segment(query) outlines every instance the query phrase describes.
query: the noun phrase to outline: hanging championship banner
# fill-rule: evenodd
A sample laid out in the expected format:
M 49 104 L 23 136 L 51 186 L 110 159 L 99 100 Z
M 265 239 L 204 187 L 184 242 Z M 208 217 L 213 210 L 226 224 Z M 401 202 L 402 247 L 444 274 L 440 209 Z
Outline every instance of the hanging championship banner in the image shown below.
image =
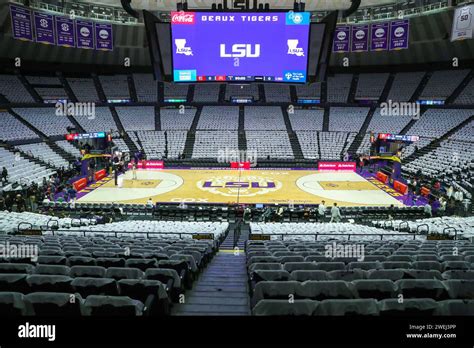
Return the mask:
M 399 20 L 391 22 L 390 27 L 390 50 L 394 50 L 407 49 L 409 44 L 409 20 Z
M 454 41 L 468 39 L 473 39 L 474 21 L 473 15 L 474 13 L 474 4 L 465 6 L 456 9 L 454 14 L 452 30 L 451 41 Z
M 371 51 L 384 51 L 388 50 L 389 25 L 390 27 L 389 21 L 384 23 L 373 23 L 371 26 Z
M 349 26 L 337 26 L 335 32 L 333 48 L 333 52 L 338 53 L 345 53 L 350 51 L 350 39 L 351 27 Z
M 90 49 L 94 49 L 94 23 L 92 22 L 84 21 L 80 20 L 76 20 L 76 27 L 77 47 L 79 48 Z
M 113 36 L 112 31 L 113 33 L 112 25 L 110 24 L 95 23 L 95 33 L 96 49 L 99 50 L 109 51 L 113 50 Z
M 24 40 L 29 41 L 33 41 L 32 19 L 32 15 L 31 10 L 23 7 L 14 5 L 10 5 L 10 11 L 12 26 L 12 34 L 14 39 Z
M 67 17 L 60 17 L 56 16 L 55 19 L 56 24 L 57 42 L 57 46 L 70 47 L 76 47 L 75 41 L 74 28 L 74 20 Z
M 352 39 L 351 47 L 351 51 L 354 52 L 364 52 L 368 51 L 369 31 L 369 25 L 356 25 L 352 26 L 352 30 L 351 41 Z
M 112 24 L 97 23 L 85 20 L 74 20 L 68 17 L 56 16 L 39 11 L 33 11 L 26 7 L 10 4 L 10 12 L 12 27 L 12 38 L 27 41 L 35 41 L 39 43 L 50 44 L 65 47 L 74 47 L 86 49 L 94 49 L 108 51 L 113 50 L 113 28 Z
M 34 11 L 34 22 L 36 34 L 36 42 L 41 43 L 50 44 L 55 45 L 54 24 L 54 16 L 47 14 Z

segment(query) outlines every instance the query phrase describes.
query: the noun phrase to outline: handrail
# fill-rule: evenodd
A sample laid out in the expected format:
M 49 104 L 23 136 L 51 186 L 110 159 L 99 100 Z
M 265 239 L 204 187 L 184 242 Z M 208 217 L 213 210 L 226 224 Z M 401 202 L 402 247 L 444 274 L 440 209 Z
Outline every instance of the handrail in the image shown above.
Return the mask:
M 446 234 L 446 231 L 453 230 L 454 230 L 455 234 L 455 238 L 453 239 L 457 240 L 457 229 L 453 227 L 449 226 L 447 228 L 446 226 L 443 230 L 443 234 Z
M 47 229 L 50 229 L 50 222 L 56 223 L 57 229 L 59 229 L 59 224 L 58 220 L 54 220 L 52 217 L 49 221 L 48 219 L 47 226 L 46 224 Z M 52 227 L 51 225 L 51 229 L 52 231 Z
M 412 233 L 401 233 L 379 234 L 370 234 L 348 233 L 305 233 L 307 234 L 301 233 L 274 233 L 270 234 L 260 233 L 259 234 L 251 233 L 248 240 L 251 240 L 252 235 L 260 235 L 277 236 L 281 236 L 281 240 L 284 241 L 284 236 L 314 236 L 316 241 L 318 240 L 318 236 L 348 236 L 349 241 L 351 236 L 379 236 L 382 241 L 384 236 L 413 236 L 413 240 L 416 240 L 416 236 L 420 234 Z
M 422 225 L 418 225 L 417 228 L 417 233 L 421 232 L 420 231 L 420 228 L 424 226 L 428 227 L 427 228 L 427 234 L 429 234 L 429 225 L 427 224 L 420 224 Z
M 85 238 L 87 233 L 96 234 L 108 234 L 113 233 L 115 237 L 118 237 L 118 234 L 141 234 L 145 233 L 148 239 L 153 235 L 178 235 L 179 239 L 183 239 L 183 236 L 212 236 L 212 240 L 216 239 L 215 233 L 194 233 L 172 232 L 147 232 L 125 231 L 101 231 L 79 230 L 71 230 L 69 229 L 65 230 L 56 230 L 50 230 L 54 236 L 55 233 L 82 233 Z M 29 224 L 32 228 L 33 226 L 29 223 L 22 222 L 18 225 L 25 224 Z
M 407 226 L 407 228 L 409 228 L 409 224 L 408 221 L 403 221 L 399 223 L 398 230 L 400 231 L 402 227 L 402 224 L 406 224 Z
M 81 219 L 79 218 L 72 218 L 71 221 L 71 226 L 73 226 L 75 220 L 76 222 L 78 219 L 79 223 L 79 226 L 81 226 Z
M 126 13 L 120 8 L 106 5 L 100 5 L 114 12 L 112 13 L 106 14 L 77 11 L 67 6 L 59 6 L 39 1 L 30 1 L 30 7 L 48 11 L 60 13 L 68 15 L 73 15 L 79 18 L 88 18 L 118 22 L 125 24 L 140 25 L 142 24 L 136 18 L 132 17 Z M 429 4 L 406 9 L 383 12 L 375 14 L 371 16 L 366 14 L 357 15 L 357 14 L 347 17 L 345 22 L 340 21 L 339 24 L 346 23 L 352 23 L 356 22 L 360 23 L 370 21 L 383 20 L 399 18 L 400 14 L 400 10 L 403 17 L 426 14 L 428 12 L 443 10 L 450 7 L 448 1 L 444 0 L 433 4 Z M 324 14 L 329 11 L 314 11 L 315 14 Z M 121 11 L 122 15 L 116 15 L 115 10 Z M 25 1 L 15 0 L 17 2 L 25 4 Z
M 138 24 L 138 20 L 128 15 L 122 8 L 105 5 L 100 5 L 114 12 L 110 14 L 105 14 L 89 12 L 90 13 L 85 12 L 77 11 L 73 9 L 66 6 L 59 6 L 51 4 L 46 3 L 41 1 L 30 1 L 30 7 L 35 8 L 53 12 L 61 13 L 80 18 L 90 18 L 100 20 L 107 20 L 115 22 L 119 22 L 123 24 Z M 123 16 L 118 16 L 114 11 L 118 10 L 123 13 Z M 24 4 L 23 1 L 16 0 L 16 1 Z M 87 6 L 87 3 L 82 3 L 83 6 Z
M 30 223 L 26 222 L 20 222 L 17 227 L 17 232 L 20 232 L 20 226 L 24 224 L 29 225 L 31 230 L 33 227 L 34 226 Z
M 429 12 L 439 11 L 444 10 L 450 7 L 448 1 L 444 0 L 437 3 L 419 6 L 417 7 L 400 10 L 397 10 L 375 14 L 370 18 L 370 15 L 359 15 L 355 14 L 346 18 L 345 21 L 339 21 L 338 24 L 353 23 L 363 23 L 367 22 L 384 20 L 395 19 L 403 19 L 408 18 L 413 16 L 424 15 L 429 14 Z

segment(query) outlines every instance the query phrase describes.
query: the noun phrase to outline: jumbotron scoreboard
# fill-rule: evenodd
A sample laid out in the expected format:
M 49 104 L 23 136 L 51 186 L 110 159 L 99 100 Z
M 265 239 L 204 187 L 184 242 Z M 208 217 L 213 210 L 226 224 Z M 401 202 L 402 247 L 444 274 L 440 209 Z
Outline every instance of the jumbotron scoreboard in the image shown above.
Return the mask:
M 155 80 L 176 83 L 273 83 L 304 84 L 325 81 L 327 69 L 329 65 L 334 33 L 337 22 L 337 13 L 330 14 L 320 21 L 316 22 L 309 12 L 288 11 L 248 12 L 185 11 L 166 13 L 158 16 L 144 9 L 144 20 L 146 28 L 151 60 L 154 70 Z

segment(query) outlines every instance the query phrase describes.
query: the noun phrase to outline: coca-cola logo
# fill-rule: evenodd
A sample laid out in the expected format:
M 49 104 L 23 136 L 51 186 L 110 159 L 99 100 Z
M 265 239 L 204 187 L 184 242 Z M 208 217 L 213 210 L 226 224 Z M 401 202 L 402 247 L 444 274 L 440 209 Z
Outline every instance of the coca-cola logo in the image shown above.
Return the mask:
M 195 13 L 177 12 L 172 12 L 171 16 L 172 20 L 172 24 L 194 24 L 195 22 Z

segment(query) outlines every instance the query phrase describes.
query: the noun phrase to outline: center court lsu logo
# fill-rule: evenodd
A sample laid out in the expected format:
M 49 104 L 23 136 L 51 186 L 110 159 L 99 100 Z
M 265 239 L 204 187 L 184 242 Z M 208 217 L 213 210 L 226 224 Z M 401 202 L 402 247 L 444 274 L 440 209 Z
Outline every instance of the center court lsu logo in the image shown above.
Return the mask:
M 288 45 L 289 49 L 288 50 L 288 54 L 293 55 L 295 55 L 299 57 L 303 57 L 305 56 L 303 48 L 301 48 L 297 47 L 299 43 L 299 40 L 288 40 Z
M 197 182 L 197 187 L 204 191 L 228 197 L 253 197 L 259 195 L 263 195 L 277 191 L 282 188 L 282 183 L 270 177 L 246 175 L 242 175 L 239 180 L 239 176 L 218 176 L 203 180 Z
M 192 48 L 190 47 L 186 47 L 186 39 L 175 39 L 175 44 L 177 48 L 176 51 L 177 54 L 183 54 L 187 56 L 191 56 L 193 55 Z

